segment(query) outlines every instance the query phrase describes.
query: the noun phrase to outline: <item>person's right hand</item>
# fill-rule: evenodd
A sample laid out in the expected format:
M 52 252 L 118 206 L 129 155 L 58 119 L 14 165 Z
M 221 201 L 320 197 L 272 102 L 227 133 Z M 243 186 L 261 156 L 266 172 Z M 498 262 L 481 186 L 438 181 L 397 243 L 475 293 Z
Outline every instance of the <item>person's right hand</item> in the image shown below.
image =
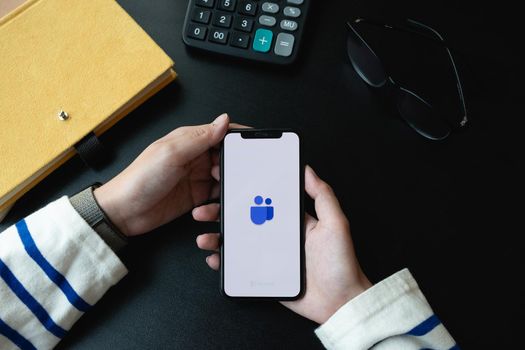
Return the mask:
M 308 194 L 315 202 L 315 209 L 318 219 L 306 214 L 306 233 L 305 242 L 306 264 L 306 292 L 301 298 L 295 301 L 281 302 L 293 311 L 320 324 L 325 322 L 331 316 L 343 305 L 356 296 L 369 288 L 371 284 L 361 269 L 356 257 L 350 233 L 349 223 L 340 206 L 331 187 L 317 176 L 311 167 L 307 166 L 305 173 L 305 189 Z M 208 204 L 194 209 L 192 213 L 195 220 L 200 221 L 218 221 L 220 208 L 218 204 Z M 197 245 L 203 250 L 217 251 L 219 247 L 219 233 L 208 233 L 197 236 Z M 218 270 L 220 263 L 220 256 L 216 252 L 206 258 L 208 264 L 213 270 Z M 214 177 L 218 178 L 218 171 L 213 171 Z

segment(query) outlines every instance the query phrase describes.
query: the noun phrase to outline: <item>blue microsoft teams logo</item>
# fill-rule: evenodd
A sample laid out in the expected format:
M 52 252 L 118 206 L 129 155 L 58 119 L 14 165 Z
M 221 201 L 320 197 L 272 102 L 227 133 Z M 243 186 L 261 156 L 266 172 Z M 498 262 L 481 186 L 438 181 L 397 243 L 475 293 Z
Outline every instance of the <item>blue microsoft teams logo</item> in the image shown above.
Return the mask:
M 271 198 L 267 198 L 264 200 L 265 206 L 263 206 L 263 197 L 258 195 L 254 198 L 254 202 L 257 206 L 252 206 L 250 212 L 251 221 L 257 225 L 261 225 L 268 221 L 272 220 L 274 216 L 274 207 L 270 206 L 272 202 Z

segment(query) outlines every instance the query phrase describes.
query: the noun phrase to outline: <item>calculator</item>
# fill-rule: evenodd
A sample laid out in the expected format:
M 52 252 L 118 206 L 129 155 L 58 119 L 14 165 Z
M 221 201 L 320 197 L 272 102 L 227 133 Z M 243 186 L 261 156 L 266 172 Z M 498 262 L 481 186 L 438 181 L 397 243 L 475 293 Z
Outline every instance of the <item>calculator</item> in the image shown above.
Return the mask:
M 183 39 L 186 45 L 200 49 L 227 55 L 276 64 L 290 64 L 296 60 L 307 14 L 310 0 L 273 0 L 269 1 L 259 0 L 190 0 L 185 19 L 183 34 Z

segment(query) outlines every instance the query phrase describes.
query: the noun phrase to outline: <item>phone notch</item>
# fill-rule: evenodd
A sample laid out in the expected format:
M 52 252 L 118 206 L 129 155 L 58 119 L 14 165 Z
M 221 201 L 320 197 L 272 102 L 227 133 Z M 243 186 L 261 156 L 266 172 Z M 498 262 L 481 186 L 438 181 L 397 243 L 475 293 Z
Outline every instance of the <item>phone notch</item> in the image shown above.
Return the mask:
M 246 130 L 248 131 L 241 131 L 241 137 L 244 139 L 256 139 L 265 138 L 274 139 L 278 139 L 282 137 L 283 131 L 281 130 L 260 130 L 256 131 L 250 130 Z

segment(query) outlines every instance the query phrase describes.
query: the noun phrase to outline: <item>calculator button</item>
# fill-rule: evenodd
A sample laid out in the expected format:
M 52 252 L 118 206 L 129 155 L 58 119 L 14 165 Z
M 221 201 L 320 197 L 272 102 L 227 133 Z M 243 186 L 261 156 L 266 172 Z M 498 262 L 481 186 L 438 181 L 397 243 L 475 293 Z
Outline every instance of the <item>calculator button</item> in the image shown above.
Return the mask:
M 193 24 L 188 25 L 188 31 L 187 33 L 188 37 L 189 37 L 200 40 L 204 40 L 206 36 L 207 29 L 205 26 L 201 26 Z
M 211 8 L 213 8 L 215 0 L 196 0 L 195 4 L 198 6 L 206 7 Z
M 231 11 L 229 12 L 234 11 L 236 3 L 236 0 L 219 0 L 219 3 L 218 8 L 222 10 Z
M 273 32 L 269 30 L 265 29 L 258 29 L 256 32 L 255 37 L 253 43 L 253 50 L 256 51 L 265 53 L 269 51 L 272 43 L 273 36 Z
M 278 4 L 269 2 L 265 2 L 262 6 L 262 10 L 263 12 L 272 13 L 276 14 L 279 10 L 279 8 Z
M 246 32 L 251 32 L 253 27 L 254 21 L 254 20 L 249 18 L 243 17 L 236 17 L 234 20 L 234 29 Z
M 253 19 L 245 17 L 236 17 L 233 21 L 233 28 L 240 30 L 244 32 L 251 32 L 253 27 Z
M 231 43 L 230 41 L 231 45 L 232 46 L 245 49 L 248 48 L 249 44 L 250 36 L 246 34 L 234 32 L 232 34 Z
M 292 7 L 288 6 L 289 7 L 285 7 L 283 12 L 285 16 L 297 18 L 298 17 L 301 15 L 301 11 L 300 9 L 296 7 Z
M 257 3 L 253 1 L 243 1 L 240 6 L 239 11 L 242 14 L 253 16 L 255 16 L 257 9 Z
M 275 54 L 281 56 L 287 57 L 291 55 L 292 53 L 295 39 L 293 35 L 285 33 L 279 33 L 276 40 L 276 44 L 274 50 Z
M 215 26 L 229 28 L 231 25 L 232 19 L 232 15 L 221 13 L 216 13 L 214 19 L 213 23 Z
M 296 5 L 300 5 L 304 3 L 304 0 L 287 0 L 287 3 Z
M 205 24 L 208 24 L 210 19 L 211 13 L 211 11 L 198 8 L 195 8 L 195 9 L 192 16 L 192 21 Z
M 282 20 L 280 23 L 280 25 L 281 29 L 291 31 L 295 31 L 298 27 L 298 26 L 297 22 L 290 20 Z
M 209 37 L 209 41 L 221 44 L 225 44 L 227 43 L 228 35 L 228 31 L 220 29 L 212 29 L 210 32 Z
M 268 15 L 263 15 L 259 17 L 259 23 L 262 25 L 272 27 L 276 24 L 276 20 L 275 17 L 267 16 Z

